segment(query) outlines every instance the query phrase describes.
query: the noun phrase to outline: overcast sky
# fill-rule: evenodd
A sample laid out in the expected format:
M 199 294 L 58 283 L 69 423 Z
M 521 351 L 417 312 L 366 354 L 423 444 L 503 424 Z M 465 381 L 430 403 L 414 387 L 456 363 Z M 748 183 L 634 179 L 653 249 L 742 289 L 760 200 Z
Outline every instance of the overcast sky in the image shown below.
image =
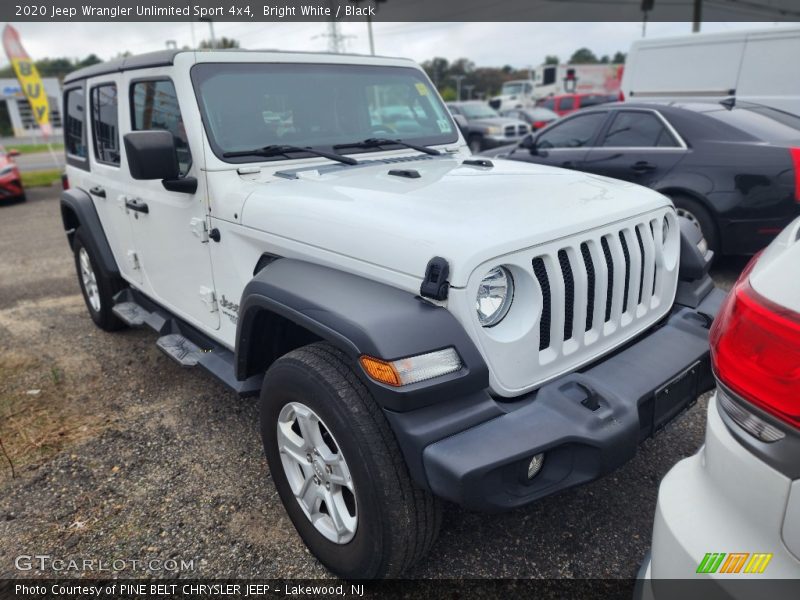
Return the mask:
M 409 57 L 420 62 L 437 55 L 450 59 L 469 58 L 479 66 L 501 66 L 507 64 L 520 68 L 541 64 L 546 54 L 555 54 L 565 61 L 578 47 L 587 46 L 599 56 L 627 50 L 631 42 L 642 37 L 642 23 L 593 22 L 589 23 L 375 23 L 374 29 L 377 54 Z M 64 56 L 80 59 L 93 52 L 105 60 L 125 51 L 139 53 L 163 49 L 167 40 L 174 40 L 179 47 L 191 45 L 209 37 L 208 23 L 15 23 L 23 44 L 33 58 Z M 244 48 L 266 48 L 288 50 L 327 50 L 327 23 L 262 23 L 220 22 L 214 24 L 216 36 L 235 37 Z M 346 48 L 348 52 L 369 53 L 366 23 L 340 23 L 341 33 L 346 35 Z M 691 23 L 652 23 L 647 24 L 647 38 L 691 33 Z M 702 32 L 715 32 L 781 26 L 775 23 L 703 23 Z M 0 65 L 8 63 L 3 55 Z

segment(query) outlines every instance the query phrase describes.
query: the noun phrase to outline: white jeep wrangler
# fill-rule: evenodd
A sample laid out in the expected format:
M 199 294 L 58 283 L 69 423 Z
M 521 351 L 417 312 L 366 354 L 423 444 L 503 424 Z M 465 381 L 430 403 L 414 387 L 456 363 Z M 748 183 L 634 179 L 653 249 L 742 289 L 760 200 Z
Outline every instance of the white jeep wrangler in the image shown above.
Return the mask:
M 507 510 L 603 475 L 631 458 L 639 444 L 713 385 L 708 358 L 708 327 L 722 300 L 707 274 L 710 257 L 696 229 L 680 223 L 668 198 L 646 188 L 591 175 L 515 162 L 474 158 L 429 79 L 416 64 L 397 58 L 239 51 L 171 51 L 124 58 L 79 70 L 64 80 L 67 187 L 60 200 L 63 220 L 89 313 L 104 330 L 147 324 L 158 332 L 157 346 L 182 365 L 204 367 L 241 395 L 260 395 L 261 433 L 273 480 L 289 515 L 308 547 L 333 572 L 349 578 L 396 577 L 427 552 L 438 533 L 442 498 L 478 510 Z

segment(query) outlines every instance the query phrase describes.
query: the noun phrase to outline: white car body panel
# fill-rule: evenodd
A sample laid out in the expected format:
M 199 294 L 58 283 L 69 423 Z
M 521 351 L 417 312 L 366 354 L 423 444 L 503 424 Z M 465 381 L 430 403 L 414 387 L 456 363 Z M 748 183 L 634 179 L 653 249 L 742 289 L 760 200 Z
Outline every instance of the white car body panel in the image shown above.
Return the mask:
M 718 390 L 709 403 L 705 444 L 697 454 L 676 464 L 661 482 L 653 533 L 652 556 L 644 577 L 658 579 L 683 579 L 697 577 L 739 580 L 743 578 L 800 578 L 800 480 L 794 481 L 762 460 L 735 438 L 720 413 L 719 397 L 723 392 Z M 760 255 L 749 276 L 750 284 L 755 291 L 771 302 L 800 313 L 800 286 L 795 275 L 800 257 L 800 218 L 789 225 Z M 699 574 L 694 573 L 707 552 L 729 552 L 772 553 L 772 557 L 763 573 Z M 726 589 L 734 599 L 753 590 L 732 585 Z M 742 429 L 741 436 L 750 435 Z M 655 597 L 659 597 L 654 585 Z

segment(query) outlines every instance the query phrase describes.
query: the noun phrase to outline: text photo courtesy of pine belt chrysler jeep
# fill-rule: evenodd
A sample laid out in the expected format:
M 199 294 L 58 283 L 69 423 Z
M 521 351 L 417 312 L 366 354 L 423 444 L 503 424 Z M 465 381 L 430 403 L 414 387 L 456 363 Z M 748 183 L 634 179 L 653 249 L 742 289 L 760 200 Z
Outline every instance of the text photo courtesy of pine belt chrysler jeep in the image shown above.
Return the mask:
M 147 324 L 158 333 L 157 346 L 181 365 L 204 367 L 241 396 L 260 396 L 261 435 L 273 482 L 296 529 L 316 557 L 333 572 L 347 578 L 396 577 L 426 553 L 438 534 L 443 499 L 483 512 L 511 509 L 601 476 L 629 460 L 643 441 L 714 385 L 708 358 L 708 330 L 724 296 L 707 277 L 710 258 L 697 229 L 679 219 L 669 199 L 652 190 L 599 176 L 511 161 L 474 158 L 426 73 L 409 60 L 345 55 L 231 51 L 170 51 L 123 58 L 79 70 L 64 80 L 68 188 L 60 200 L 63 220 L 89 314 L 102 330 Z M 402 130 L 382 116 L 404 113 Z

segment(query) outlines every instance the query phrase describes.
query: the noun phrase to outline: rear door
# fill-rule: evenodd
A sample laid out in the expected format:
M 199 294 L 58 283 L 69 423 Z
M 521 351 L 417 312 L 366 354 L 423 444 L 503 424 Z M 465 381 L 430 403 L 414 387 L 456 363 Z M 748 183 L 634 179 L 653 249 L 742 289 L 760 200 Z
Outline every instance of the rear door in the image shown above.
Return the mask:
M 133 233 L 125 207 L 126 191 L 126 178 L 121 169 L 120 110 L 119 101 L 119 75 L 105 75 L 100 78 L 90 80 L 86 86 L 86 107 L 85 112 L 88 123 L 87 131 L 89 139 L 87 150 L 91 156 L 90 174 L 86 188 L 92 199 L 121 273 L 127 280 L 138 284 L 142 283 L 142 273 L 136 260 Z
M 597 144 L 587 152 L 582 165 L 582 170 L 647 186 L 651 186 L 663 178 L 685 156 L 687 149 L 685 142 L 661 115 L 657 111 L 629 109 L 613 111 L 608 125 L 603 131 Z

